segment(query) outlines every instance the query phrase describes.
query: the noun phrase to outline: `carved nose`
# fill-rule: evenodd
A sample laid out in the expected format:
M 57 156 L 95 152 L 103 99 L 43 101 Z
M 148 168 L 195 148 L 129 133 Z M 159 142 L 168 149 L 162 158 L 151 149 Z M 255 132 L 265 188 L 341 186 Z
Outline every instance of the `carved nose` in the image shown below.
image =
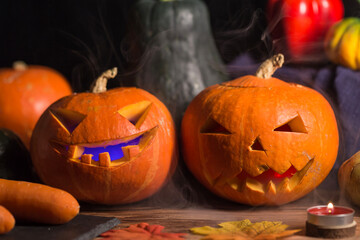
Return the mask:
M 260 139 L 259 138 L 258 136 L 254 141 L 252 145 L 250 146 L 251 150 L 256 151 L 265 151 L 265 150 L 262 144 L 261 143 Z

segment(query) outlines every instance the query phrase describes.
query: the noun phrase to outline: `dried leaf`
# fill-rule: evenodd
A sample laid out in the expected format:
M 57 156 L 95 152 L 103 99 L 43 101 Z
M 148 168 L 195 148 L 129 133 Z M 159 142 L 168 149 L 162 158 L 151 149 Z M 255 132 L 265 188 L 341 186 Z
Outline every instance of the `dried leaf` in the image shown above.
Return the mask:
M 215 228 L 207 226 L 195 228 L 191 228 L 190 231 L 195 234 L 204 235 L 208 235 L 205 237 L 201 240 L 232 240 L 255 239 L 274 239 L 278 238 L 292 235 L 301 230 L 285 230 L 289 226 L 281 223 L 283 222 L 277 222 L 265 221 L 253 223 L 247 219 L 242 221 L 238 221 L 226 222 L 218 224 L 219 228 Z
M 112 240 L 131 240 L 135 239 L 140 240 L 176 240 L 183 239 L 182 237 L 186 235 L 185 233 L 170 233 L 160 232 L 166 227 L 159 225 L 150 225 L 147 223 L 140 223 L 131 225 L 127 228 L 114 230 L 110 230 L 100 235 L 103 239 Z
M 209 235 L 200 239 L 201 240 L 248 240 L 251 238 L 244 236 L 235 235 L 229 234 L 224 234 L 222 235 Z

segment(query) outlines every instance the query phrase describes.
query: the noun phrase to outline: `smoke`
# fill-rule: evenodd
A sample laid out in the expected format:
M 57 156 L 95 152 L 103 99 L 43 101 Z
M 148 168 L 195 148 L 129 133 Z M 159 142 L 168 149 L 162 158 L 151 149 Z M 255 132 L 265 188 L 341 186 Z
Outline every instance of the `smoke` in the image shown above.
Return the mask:
M 37 63 L 47 65 L 51 64 L 67 76 L 76 92 L 88 91 L 91 84 L 102 72 L 115 66 L 119 67 L 119 74 L 116 79 L 109 81 L 109 88 L 135 85 L 135 76 L 158 49 L 148 47 L 144 53 L 140 53 L 134 44 L 135 38 L 126 32 L 134 25 L 128 20 L 130 5 L 130 1 L 111 1 L 111 3 L 102 1 L 85 1 L 73 7 L 73 3 L 64 2 L 59 5 L 43 7 L 38 11 L 46 13 L 46 8 L 68 11 L 66 17 L 62 16 L 58 22 L 49 22 L 50 28 L 40 36 L 51 35 L 46 40 L 53 43 L 45 46 L 45 50 L 37 51 Z M 285 39 L 271 37 L 277 25 L 284 16 L 275 17 L 274 25 L 268 25 L 265 13 L 264 1 L 249 3 L 251 1 L 234 1 L 235 7 L 227 1 L 206 1 L 209 8 L 212 29 L 217 48 L 224 62 L 229 65 L 232 76 L 237 76 L 255 73 L 256 69 L 260 62 L 277 52 L 284 52 L 288 46 L 279 44 Z M 203 187 L 188 170 L 180 155 L 178 168 L 160 191 L 151 197 L 135 204 L 143 206 L 185 208 L 189 207 L 216 208 L 226 208 L 239 209 L 245 206 L 222 199 Z M 330 69 L 325 77 L 314 68 L 302 65 L 301 71 L 293 71 L 289 68 L 280 69 L 275 75 L 281 79 L 294 81 L 314 88 L 320 91 L 332 101 L 333 107 L 338 104 L 336 89 L 330 88 L 331 83 L 326 79 L 334 79 L 336 74 L 334 69 Z M 339 153 L 340 157 L 330 175 L 318 189 L 310 193 L 304 198 L 290 204 L 299 205 L 326 204 L 330 200 L 336 203 L 344 203 L 344 198 L 336 191 L 330 192 L 325 190 L 331 188 L 338 189 L 336 178 L 337 170 L 340 164 L 344 159 L 344 152 L 349 150 L 343 141 L 345 137 L 341 128 L 341 143 Z M 354 132 L 354 140 L 358 142 L 359 134 Z M 48 15 L 42 22 L 52 19 L 49 12 Z M 295 61 L 291 58 L 286 58 L 287 64 Z M 36 45 L 39 50 L 45 40 Z M 327 89 L 326 93 L 320 89 Z M 335 114 L 340 115 L 337 109 Z M 60 24 L 66 24 L 63 28 Z M 341 121 L 346 123 L 346 119 Z
M 230 63 L 235 60 L 238 56 L 246 53 L 252 55 L 254 58 L 262 60 L 267 58 L 273 54 L 273 48 L 269 34 L 269 32 L 266 28 L 266 18 L 265 13 L 263 9 L 257 8 L 259 9 L 254 10 L 249 17 L 245 22 L 239 23 L 240 19 L 231 19 L 232 22 L 228 26 L 222 27 L 218 27 L 219 29 L 214 32 L 215 39 L 219 50 L 223 59 L 224 59 L 225 63 Z M 230 28 L 227 30 L 225 29 Z

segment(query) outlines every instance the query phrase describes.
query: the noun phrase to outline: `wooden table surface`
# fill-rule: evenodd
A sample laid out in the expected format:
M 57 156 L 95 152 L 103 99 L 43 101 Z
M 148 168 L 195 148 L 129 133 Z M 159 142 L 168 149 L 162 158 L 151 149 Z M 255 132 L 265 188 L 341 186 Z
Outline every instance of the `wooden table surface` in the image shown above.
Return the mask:
M 360 210 L 355 206 L 348 203 L 344 197 L 340 196 L 339 192 L 331 189 L 325 190 L 316 190 L 309 194 L 305 197 L 292 203 L 274 207 L 255 207 L 247 206 L 231 202 L 218 198 L 210 193 L 205 194 L 204 199 L 178 199 L 178 195 L 167 192 L 158 194 L 153 197 L 138 203 L 115 206 L 105 206 L 93 205 L 81 203 L 81 213 L 92 215 L 118 217 L 122 223 L 114 228 L 122 228 L 127 227 L 131 224 L 146 222 L 150 224 L 159 224 L 165 226 L 165 232 L 188 233 L 185 239 L 200 239 L 201 236 L 190 234 L 189 229 L 193 227 L 198 227 L 206 225 L 216 227 L 217 224 L 226 221 L 237 221 L 247 219 L 253 222 L 264 221 L 281 221 L 285 224 L 289 225 L 288 229 L 302 229 L 302 231 L 293 236 L 286 238 L 291 240 L 304 239 L 320 239 L 305 236 L 305 223 L 307 218 L 306 209 L 312 206 L 319 205 L 325 205 L 330 201 L 337 205 L 349 206 L 355 209 L 355 220 L 358 224 L 355 237 L 349 239 L 360 239 Z

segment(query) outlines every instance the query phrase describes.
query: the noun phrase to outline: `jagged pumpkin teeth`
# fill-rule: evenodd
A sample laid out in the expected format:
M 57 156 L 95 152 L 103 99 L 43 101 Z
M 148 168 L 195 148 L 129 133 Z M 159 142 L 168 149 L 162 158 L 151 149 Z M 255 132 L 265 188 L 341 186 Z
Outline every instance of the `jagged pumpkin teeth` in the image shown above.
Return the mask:
M 213 186 L 222 186 L 227 183 L 228 184 L 230 185 L 231 184 L 235 182 L 238 182 L 236 181 L 232 178 L 230 178 L 230 179 L 226 176 L 221 175 L 213 181 Z
M 84 152 L 84 147 L 83 147 L 76 145 L 71 145 L 70 147 L 69 145 L 68 156 L 71 158 L 80 158 Z
M 239 188 L 241 184 L 241 182 L 235 178 L 231 178 L 233 179 L 227 181 L 226 183 L 232 188 L 235 190 L 239 190 Z M 224 184 L 223 182 L 222 186 Z
M 239 189 L 239 185 L 237 183 L 233 183 L 229 185 L 231 186 L 230 187 L 234 189 L 234 190 L 238 190 Z
M 290 179 L 288 178 L 284 178 L 284 179 L 277 187 L 278 190 L 284 192 L 291 192 L 292 188 L 291 190 L 290 183 Z
M 260 189 L 265 188 L 264 192 L 267 194 L 275 194 L 281 190 L 289 191 L 299 184 L 302 179 L 305 175 L 315 159 L 310 160 L 304 167 L 304 168 L 299 171 L 292 173 L 295 169 L 294 167 L 290 167 L 282 176 L 279 174 L 275 173 L 276 178 L 272 179 L 269 176 L 267 181 L 266 178 L 260 176 L 252 177 L 246 173 L 242 172 L 235 177 L 227 180 L 223 177 L 219 177 L 215 183 L 216 185 L 221 181 L 227 181 L 222 183 L 227 184 L 232 188 L 237 191 L 241 191 L 241 187 L 244 183 L 249 188 L 256 191 L 264 191 Z M 269 169 L 267 171 L 275 172 L 273 170 Z M 265 172 L 262 174 L 269 174 Z
M 302 172 L 297 172 L 292 178 L 290 178 L 289 182 L 289 186 L 292 190 L 296 185 L 298 185 L 303 176 L 304 175 L 300 173 Z
M 264 188 L 263 184 L 251 178 L 247 178 L 246 181 L 246 187 L 253 191 L 257 191 L 263 193 L 264 193 L 264 189 L 262 188 Z
M 267 194 L 271 194 L 275 195 L 276 193 L 276 185 L 271 181 L 269 181 L 268 185 L 267 183 L 266 192 Z
M 140 149 L 138 145 L 130 145 L 128 146 L 122 147 L 122 149 L 124 156 L 125 160 L 129 160 L 133 157 L 137 155 L 140 151 Z
M 104 153 L 100 153 L 99 156 L 99 166 L 104 167 L 109 167 L 111 163 L 111 161 L 110 156 L 108 152 L 102 152 Z
M 81 156 L 81 163 L 87 164 L 91 164 L 92 159 L 93 155 L 91 154 L 85 154 Z

